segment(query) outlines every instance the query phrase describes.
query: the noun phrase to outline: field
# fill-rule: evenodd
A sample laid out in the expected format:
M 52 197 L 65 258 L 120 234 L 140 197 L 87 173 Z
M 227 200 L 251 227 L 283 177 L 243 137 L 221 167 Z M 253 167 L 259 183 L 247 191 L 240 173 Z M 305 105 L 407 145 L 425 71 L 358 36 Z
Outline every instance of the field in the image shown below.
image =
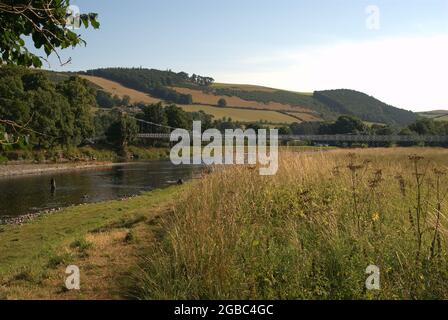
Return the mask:
M 433 111 L 425 112 L 420 112 L 419 115 L 423 117 L 433 119 L 436 121 L 448 121 L 448 111 L 446 110 L 437 110 Z
M 221 89 L 232 89 L 246 91 L 253 91 L 270 92 L 274 92 L 280 89 L 276 89 L 262 86 L 243 84 L 234 84 L 218 83 L 214 83 L 213 85 L 212 83 L 212 88 Z M 302 95 L 313 96 L 313 92 L 295 92 Z M 293 92 L 295 91 L 290 91 Z
M 284 111 L 307 112 L 313 112 L 308 109 L 297 106 L 292 106 L 288 104 L 283 104 L 275 102 L 263 103 L 264 102 L 251 101 L 245 100 L 235 96 L 221 96 L 215 95 L 211 93 L 206 93 L 200 90 L 196 90 L 187 88 L 174 87 L 173 89 L 180 93 L 185 94 L 191 94 L 193 98 L 194 103 L 209 105 L 217 105 L 219 99 L 223 98 L 227 101 L 227 105 L 230 107 L 246 108 L 255 109 L 265 110 Z
M 208 114 L 213 115 L 217 119 L 221 119 L 230 117 L 233 121 L 248 122 L 266 121 L 270 123 L 279 124 L 291 123 L 296 122 L 301 122 L 297 119 L 289 116 L 275 111 L 263 110 L 252 110 L 248 109 L 228 108 L 230 107 L 223 108 L 211 106 L 201 105 L 182 105 L 181 107 L 186 111 L 190 112 L 203 111 Z
M 223 88 L 228 89 L 232 89 L 250 91 L 254 91 L 273 92 L 277 90 L 275 89 L 261 86 L 244 84 L 235 84 L 217 83 L 213 83 L 210 87 L 217 89 Z
M 270 103 L 266 104 L 258 102 L 252 102 L 241 99 L 237 97 L 224 97 L 230 106 L 237 107 L 235 108 L 228 107 L 224 108 L 215 107 L 220 97 L 210 94 L 203 93 L 202 91 L 183 88 L 176 88 L 177 91 L 183 93 L 192 93 L 194 102 L 203 104 L 205 105 L 182 105 L 181 107 L 187 111 L 193 112 L 202 110 L 208 114 L 213 115 L 215 119 L 230 118 L 235 121 L 248 122 L 266 121 L 272 124 L 284 124 L 296 122 L 300 122 L 300 119 L 304 121 L 314 121 L 319 119 L 311 113 L 303 112 L 308 110 L 297 107 L 293 107 L 277 103 Z M 93 76 L 81 75 L 81 77 L 88 80 L 97 86 L 110 93 L 121 97 L 128 95 L 133 103 L 141 102 L 149 104 L 160 102 L 160 100 L 142 92 L 125 87 L 116 82 L 102 78 Z M 292 117 L 286 114 L 280 113 L 274 110 L 294 110 L 295 112 Z M 261 88 L 263 87 L 247 86 L 249 88 Z M 274 90 L 266 88 L 262 90 Z
M 448 264 L 447 257 L 448 223 L 446 202 L 448 149 L 404 149 L 339 150 L 324 152 L 285 152 L 281 156 L 279 173 L 273 177 L 261 177 L 254 167 L 237 167 L 220 170 L 202 180 L 197 187 L 187 192 L 187 201 L 182 201 L 162 225 L 165 235 L 147 254 L 141 264 L 143 271 L 137 277 L 138 297 L 144 299 L 448 299 Z M 380 269 L 380 290 L 366 291 L 366 268 L 373 265 Z
M 111 93 L 113 95 L 117 95 L 122 98 L 124 95 L 128 95 L 131 99 L 132 102 L 136 103 L 141 102 L 149 104 L 156 103 L 160 102 L 160 100 L 152 97 L 142 92 L 125 87 L 118 83 L 113 81 L 98 77 L 85 75 L 80 75 L 80 77 L 90 81 L 101 88 L 107 92 Z

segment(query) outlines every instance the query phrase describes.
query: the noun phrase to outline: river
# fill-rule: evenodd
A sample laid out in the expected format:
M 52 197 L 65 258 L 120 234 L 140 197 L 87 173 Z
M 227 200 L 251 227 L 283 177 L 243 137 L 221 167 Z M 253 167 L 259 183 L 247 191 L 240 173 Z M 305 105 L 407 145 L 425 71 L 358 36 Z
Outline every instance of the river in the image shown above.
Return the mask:
M 168 159 L 155 161 L 127 164 L 111 167 L 61 172 L 50 174 L 27 176 L 0 178 L 0 218 L 12 218 L 27 214 L 85 203 L 92 203 L 137 195 L 142 192 L 164 187 L 174 184 L 180 179 L 187 180 L 193 178 L 200 170 L 200 166 L 174 166 Z M 55 179 L 57 187 L 55 193 L 51 192 L 50 184 L 51 178 Z

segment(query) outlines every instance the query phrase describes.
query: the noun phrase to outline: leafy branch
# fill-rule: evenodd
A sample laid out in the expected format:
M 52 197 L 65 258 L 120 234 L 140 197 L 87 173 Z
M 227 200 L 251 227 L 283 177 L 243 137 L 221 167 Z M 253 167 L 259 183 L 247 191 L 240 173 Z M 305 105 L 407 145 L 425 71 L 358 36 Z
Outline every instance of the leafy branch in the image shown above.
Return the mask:
M 0 0 L 0 30 L 2 30 L 0 37 L 0 64 L 13 64 L 39 68 L 42 66 L 42 61 L 48 61 L 45 57 L 35 55 L 28 50 L 23 37 L 31 37 L 35 47 L 38 49 L 43 49 L 48 58 L 53 52 L 57 57 L 61 65 L 65 65 L 71 61 L 70 57 L 65 63 L 57 50 L 80 45 L 84 45 L 87 43 L 79 35 L 69 29 L 67 23 L 69 17 L 68 10 L 70 4 L 70 0 Z M 97 19 L 97 14 L 93 13 L 81 14 L 79 18 L 85 28 L 91 26 L 95 29 L 98 29 L 100 25 Z

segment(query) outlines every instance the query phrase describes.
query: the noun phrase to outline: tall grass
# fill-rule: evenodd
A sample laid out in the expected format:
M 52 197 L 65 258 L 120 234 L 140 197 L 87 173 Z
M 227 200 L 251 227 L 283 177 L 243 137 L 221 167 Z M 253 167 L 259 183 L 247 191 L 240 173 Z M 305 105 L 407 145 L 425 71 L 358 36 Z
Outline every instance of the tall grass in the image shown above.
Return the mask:
M 448 151 L 440 149 L 369 149 L 352 152 L 341 150 L 313 153 L 281 153 L 278 175 L 271 177 L 261 177 L 256 169 L 249 167 L 223 168 L 204 178 L 180 200 L 170 216 L 165 219 L 162 228 L 165 232 L 146 256 L 136 277 L 134 295 L 143 299 L 448 299 L 448 276 L 447 251 L 448 223 L 446 198 L 448 187 L 445 169 L 448 163 Z M 381 291 L 369 291 L 365 290 L 366 268 L 373 264 L 381 269 Z

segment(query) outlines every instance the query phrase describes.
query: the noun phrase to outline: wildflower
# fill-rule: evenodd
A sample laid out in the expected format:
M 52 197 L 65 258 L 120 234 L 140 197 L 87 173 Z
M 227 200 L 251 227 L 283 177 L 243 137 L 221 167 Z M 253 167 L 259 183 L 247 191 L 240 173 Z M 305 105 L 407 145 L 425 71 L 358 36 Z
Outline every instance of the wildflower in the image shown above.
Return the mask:
M 380 218 L 380 214 L 376 212 L 376 214 L 375 212 L 372 216 L 372 220 L 375 222 L 379 221 Z

